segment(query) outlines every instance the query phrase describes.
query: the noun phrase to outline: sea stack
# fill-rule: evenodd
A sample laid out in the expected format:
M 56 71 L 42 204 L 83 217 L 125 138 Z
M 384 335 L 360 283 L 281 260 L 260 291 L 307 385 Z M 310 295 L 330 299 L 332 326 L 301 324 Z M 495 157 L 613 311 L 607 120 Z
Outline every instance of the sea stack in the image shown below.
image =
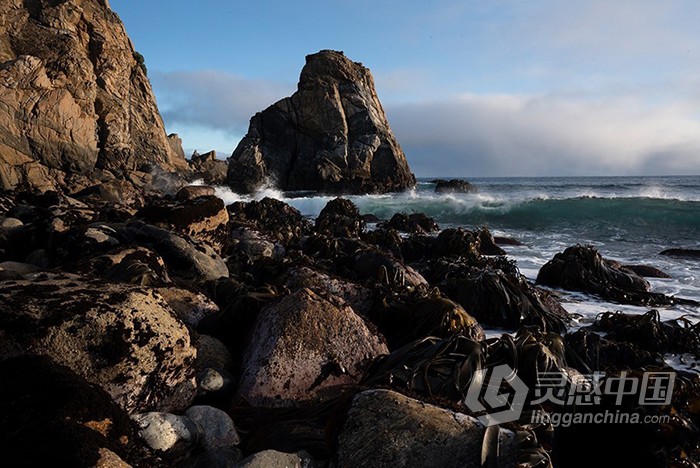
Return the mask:
M 119 18 L 104 0 L 71 0 L 59 2 L 40 0 L 0 0 L 0 189 L 61 190 L 75 191 L 90 185 L 96 180 L 133 177 L 133 171 L 146 171 L 153 165 L 167 171 L 187 169 L 179 138 L 166 135 L 141 55 L 135 51 Z
M 272 184 L 283 190 L 311 190 L 330 193 L 363 194 L 401 191 L 415 185 L 415 178 L 409 167 L 405 155 L 392 132 L 376 92 L 372 75 L 363 65 L 350 60 L 341 52 L 324 50 L 306 57 L 306 64 L 302 71 L 297 91 L 290 97 L 281 100 L 252 117 L 247 135 L 238 145 L 229 161 L 228 184 L 237 192 L 248 193 L 265 184 Z

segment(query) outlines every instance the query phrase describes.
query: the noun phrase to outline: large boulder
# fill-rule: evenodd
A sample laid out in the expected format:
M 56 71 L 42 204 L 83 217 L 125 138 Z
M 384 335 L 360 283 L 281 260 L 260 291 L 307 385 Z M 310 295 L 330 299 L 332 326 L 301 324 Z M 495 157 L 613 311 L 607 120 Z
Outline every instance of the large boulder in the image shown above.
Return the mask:
M 132 466 L 167 466 L 140 443 L 136 430 L 125 411 L 112 401 L 109 394 L 86 380 L 67 367 L 57 364 L 47 357 L 23 356 L 0 361 L 0 447 L 3 466 L 11 467 L 48 466 L 118 468 Z
M 323 391 L 332 387 L 359 381 L 367 365 L 377 356 L 388 353 L 386 346 L 349 307 L 338 307 L 307 289 L 303 289 L 286 297 L 281 301 L 262 310 L 251 333 L 244 359 L 244 370 L 239 391 L 242 397 L 255 406 L 288 407 L 319 398 Z
M 71 0 L 58 2 L 43 0 L 0 0 L 0 146 L 0 188 L 11 189 L 22 187 L 41 191 L 63 187 L 84 188 L 90 179 L 101 179 L 101 171 L 105 170 L 124 178 L 128 172 L 154 165 L 168 171 L 187 168 L 178 137 L 166 134 L 141 57 L 134 49 L 120 20 L 104 0 Z
M 392 133 L 374 87 L 373 77 L 367 68 L 346 58 L 342 52 L 324 50 L 306 57 L 306 64 L 302 71 L 297 92 L 252 117 L 247 135 L 238 145 L 229 161 L 228 183 L 237 192 L 251 192 L 270 181 L 282 190 L 313 190 L 334 193 L 380 193 L 403 190 L 415 184 L 415 178 L 411 172 L 404 154 Z
M 74 275 L 53 275 L 40 273 L 20 281 L 8 281 L 0 283 L 0 359 L 24 354 L 45 355 L 70 368 L 90 382 L 98 385 L 108 392 L 117 403 L 128 411 L 141 410 L 174 410 L 186 408 L 195 395 L 194 383 L 196 350 L 191 344 L 188 330 L 176 317 L 159 294 L 134 286 L 106 283 L 100 280 L 90 280 Z
M 482 450 L 486 428 L 474 418 L 418 401 L 389 390 L 368 390 L 355 396 L 338 440 L 337 467 L 391 467 L 400 466 L 423 467 L 472 467 L 482 466 Z M 515 466 L 517 454 L 515 433 L 501 429 L 496 436 L 496 456 L 488 466 Z

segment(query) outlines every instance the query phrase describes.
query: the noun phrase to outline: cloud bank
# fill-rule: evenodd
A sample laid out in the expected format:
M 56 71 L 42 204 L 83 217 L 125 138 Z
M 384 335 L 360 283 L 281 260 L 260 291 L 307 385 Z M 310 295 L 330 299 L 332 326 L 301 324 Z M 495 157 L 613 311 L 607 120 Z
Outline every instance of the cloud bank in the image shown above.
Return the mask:
M 543 95 L 490 94 L 480 95 L 465 94 L 420 102 L 385 103 L 389 121 L 415 172 L 420 176 L 459 175 L 464 176 L 596 175 L 653 174 L 700 174 L 700 121 L 697 114 L 697 99 L 663 100 L 652 105 L 641 95 L 643 89 L 635 93 L 619 93 L 596 98 L 584 94 L 566 93 Z M 294 85 L 246 79 L 235 75 L 212 71 L 157 74 L 155 80 L 167 128 L 185 128 L 184 143 L 187 148 L 218 148 L 221 152 L 222 141 L 229 137 L 230 143 L 222 156 L 227 156 L 247 129 L 250 117 L 293 91 Z M 205 141 L 213 135 L 217 135 L 216 142 Z

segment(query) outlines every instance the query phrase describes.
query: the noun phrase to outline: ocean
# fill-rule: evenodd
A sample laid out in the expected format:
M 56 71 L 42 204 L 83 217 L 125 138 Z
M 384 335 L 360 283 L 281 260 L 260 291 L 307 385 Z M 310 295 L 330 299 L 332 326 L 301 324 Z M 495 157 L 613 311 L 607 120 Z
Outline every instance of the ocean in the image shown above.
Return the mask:
M 398 194 L 355 196 L 348 197 L 365 213 L 387 219 L 397 212 L 421 212 L 435 218 L 441 228 L 461 226 L 471 228 L 487 225 L 494 235 L 512 237 L 522 242 L 525 246 L 503 246 L 509 257 L 515 259 L 522 274 L 534 282 L 540 268 L 557 253 L 576 243 L 594 245 L 604 257 L 626 264 L 642 264 L 654 266 L 671 275 L 671 279 L 649 279 L 653 291 L 700 301 L 700 261 L 658 255 L 667 248 L 700 249 L 700 176 L 657 176 L 650 177 L 468 178 L 480 190 L 473 194 L 436 194 L 430 179 L 421 179 L 414 190 Z M 558 291 L 565 309 L 579 317 L 573 328 L 590 324 L 598 314 L 608 311 L 647 312 L 648 308 L 609 303 L 581 293 Z M 286 194 L 266 188 L 255 195 L 256 200 L 268 195 L 283 200 L 310 217 L 315 217 L 332 197 L 306 193 Z M 664 320 L 685 315 L 693 321 L 700 321 L 700 309 L 684 304 L 658 310 Z M 228 203 L 246 199 L 225 188 L 218 188 L 218 195 Z M 492 329 L 486 332 L 492 336 L 503 331 Z

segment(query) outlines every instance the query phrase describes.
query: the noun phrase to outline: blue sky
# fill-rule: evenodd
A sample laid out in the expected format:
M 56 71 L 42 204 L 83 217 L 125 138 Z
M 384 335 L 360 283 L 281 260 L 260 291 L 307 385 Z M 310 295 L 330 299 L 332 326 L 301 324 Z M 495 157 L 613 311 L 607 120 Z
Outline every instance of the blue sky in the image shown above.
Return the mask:
M 358 1 L 234 2 L 203 0 L 199 2 L 111 0 L 111 7 L 123 20 L 136 49 L 144 55 L 167 130 L 181 134 L 186 151 L 216 149 L 221 157 L 228 156 L 245 133 L 250 116 L 293 92 L 306 55 L 322 49 L 343 50 L 347 56 L 370 67 L 389 121 L 417 176 L 461 175 L 470 176 L 700 174 L 700 27 L 700 3 L 695 0 L 612 0 L 447 1 Z

